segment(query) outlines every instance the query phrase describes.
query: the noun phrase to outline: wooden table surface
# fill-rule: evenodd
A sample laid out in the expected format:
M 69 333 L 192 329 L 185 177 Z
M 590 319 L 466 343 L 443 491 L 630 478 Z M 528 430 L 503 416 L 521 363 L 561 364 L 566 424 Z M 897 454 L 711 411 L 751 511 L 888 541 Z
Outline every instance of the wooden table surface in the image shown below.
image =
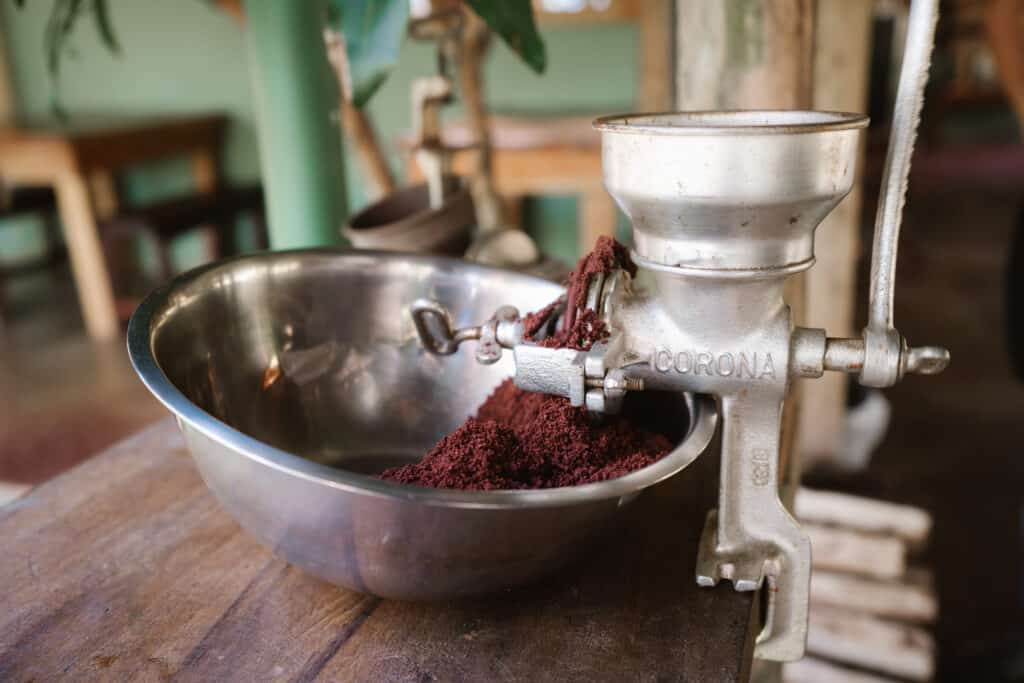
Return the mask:
M 414 604 L 383 600 L 330 586 L 277 559 L 239 529 L 205 489 L 171 421 L 165 419 L 0 510 L 0 575 L 4 596 L 0 619 L 0 680 L 18 682 L 56 680 L 175 680 L 488 681 L 640 680 L 733 681 L 748 677 L 755 611 L 750 594 L 738 594 L 725 584 L 711 591 L 694 584 L 694 562 L 703 513 L 717 480 L 710 458 L 701 458 L 689 470 L 633 506 L 624 526 L 575 567 L 545 584 L 483 600 L 438 604 Z

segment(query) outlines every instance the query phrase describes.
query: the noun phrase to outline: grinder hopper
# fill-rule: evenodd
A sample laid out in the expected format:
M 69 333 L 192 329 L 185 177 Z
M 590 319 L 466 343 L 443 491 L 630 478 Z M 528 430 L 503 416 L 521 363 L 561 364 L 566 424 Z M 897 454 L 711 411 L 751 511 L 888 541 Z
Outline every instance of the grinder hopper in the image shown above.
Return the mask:
M 731 112 L 693 112 L 603 118 L 596 125 L 602 133 L 604 183 L 608 191 L 633 222 L 635 253 L 652 264 L 724 275 L 763 275 L 806 268 L 813 262 L 813 233 L 818 224 L 851 189 L 854 179 L 860 133 L 867 124 L 867 117 L 840 113 L 792 111 L 735 111 Z

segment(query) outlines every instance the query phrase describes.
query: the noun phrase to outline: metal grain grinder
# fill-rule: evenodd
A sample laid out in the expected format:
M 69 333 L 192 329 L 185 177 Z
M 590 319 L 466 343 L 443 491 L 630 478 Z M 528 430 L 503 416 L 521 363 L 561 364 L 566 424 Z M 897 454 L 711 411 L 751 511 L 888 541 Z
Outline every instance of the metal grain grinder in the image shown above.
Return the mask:
M 413 314 L 425 346 L 434 353 L 453 353 L 462 340 L 478 339 L 477 359 L 493 363 L 507 347 L 515 354 L 515 384 L 523 389 L 561 395 L 593 412 L 616 412 L 627 391 L 654 390 L 710 394 L 716 397 L 723 422 L 719 506 L 708 517 L 697 560 L 697 583 L 711 587 L 725 577 L 740 591 L 755 591 L 768 584 L 765 626 L 757 641 L 756 657 L 784 662 L 801 658 L 806 645 L 811 544 L 780 499 L 779 448 L 782 409 L 793 379 L 820 377 L 825 370 L 852 373 L 867 387 L 889 387 L 909 372 L 933 375 L 948 365 L 949 353 L 940 347 L 910 347 L 893 325 L 893 287 L 898 235 L 909 165 L 934 33 L 936 1 L 916 0 L 913 5 L 874 239 L 869 322 L 858 339 L 829 338 L 823 329 L 795 327 L 782 293 L 785 279 L 814 265 L 814 229 L 852 188 L 861 134 L 869 121 L 862 115 L 811 111 L 702 112 L 608 117 L 594 123 L 602 133 L 604 185 L 633 223 L 635 278 L 621 270 L 591 279 L 586 307 L 594 309 L 607 325 L 611 336 L 587 352 L 545 348 L 524 341 L 517 311 L 503 309 L 481 327 L 451 330 L 447 312 L 428 300 L 415 303 Z

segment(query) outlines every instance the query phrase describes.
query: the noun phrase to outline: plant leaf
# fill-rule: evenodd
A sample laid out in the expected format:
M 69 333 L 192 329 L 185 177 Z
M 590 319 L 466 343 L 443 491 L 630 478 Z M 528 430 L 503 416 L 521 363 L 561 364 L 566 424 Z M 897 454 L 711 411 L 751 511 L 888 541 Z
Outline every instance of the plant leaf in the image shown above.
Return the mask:
M 409 0 L 328 0 L 328 26 L 343 35 L 348 63 L 348 73 L 353 103 L 358 107 L 362 107 L 382 84 L 397 63 L 402 41 L 406 33 L 409 13 Z
M 112 29 L 106 0 L 54 0 L 44 31 L 43 46 L 47 69 L 51 80 L 51 109 L 58 120 L 66 120 L 67 116 L 60 99 L 60 69 L 62 60 L 72 52 L 70 48 L 70 38 L 81 17 L 90 10 L 94 13 L 101 38 L 108 49 L 115 53 L 119 53 L 120 49 Z
M 536 26 L 531 0 L 464 0 L 494 31 L 498 33 L 507 45 L 515 52 L 538 74 L 543 73 L 546 67 L 546 52 L 544 43 L 540 36 Z
M 121 49 L 112 25 L 108 4 L 108 0 L 93 0 L 94 8 L 94 16 L 99 34 L 103 42 L 110 51 L 115 54 L 120 54 Z

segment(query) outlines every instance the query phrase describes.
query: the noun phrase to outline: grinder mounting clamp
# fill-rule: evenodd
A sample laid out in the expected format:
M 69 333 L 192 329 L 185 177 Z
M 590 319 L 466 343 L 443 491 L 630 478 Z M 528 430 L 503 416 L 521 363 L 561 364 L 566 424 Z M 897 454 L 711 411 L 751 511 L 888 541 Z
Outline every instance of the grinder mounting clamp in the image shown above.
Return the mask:
M 894 269 L 904 194 L 937 16 L 937 0 L 913 0 L 874 242 L 869 322 L 859 339 L 830 339 L 822 329 L 794 327 L 782 290 L 787 277 L 812 267 L 815 227 L 852 188 L 861 134 L 868 122 L 865 116 L 832 112 L 790 111 L 696 112 L 602 118 L 595 124 L 602 134 L 604 185 L 632 221 L 637 277 L 620 270 L 591 279 L 586 303 L 606 324 L 610 336 L 587 351 L 546 348 L 524 340 L 522 323 L 507 309 L 479 328 L 453 331 L 446 311 L 435 302 L 417 301 L 412 312 L 427 351 L 453 354 L 461 340 L 483 339 L 482 361 L 493 362 L 506 347 L 515 355 L 515 384 L 522 389 L 560 395 L 591 411 L 616 412 L 626 392 L 646 389 L 711 394 L 717 398 L 723 423 L 719 505 L 708 517 L 697 560 L 697 583 L 708 586 L 728 578 L 738 591 L 754 591 L 769 583 L 768 608 L 754 654 L 763 659 L 789 661 L 802 657 L 806 645 L 811 553 L 809 540 L 779 499 L 779 454 L 782 408 L 792 379 L 821 376 L 826 369 L 851 373 L 867 386 L 890 386 L 908 372 L 934 374 L 948 365 L 949 353 L 938 347 L 911 348 L 892 324 Z

